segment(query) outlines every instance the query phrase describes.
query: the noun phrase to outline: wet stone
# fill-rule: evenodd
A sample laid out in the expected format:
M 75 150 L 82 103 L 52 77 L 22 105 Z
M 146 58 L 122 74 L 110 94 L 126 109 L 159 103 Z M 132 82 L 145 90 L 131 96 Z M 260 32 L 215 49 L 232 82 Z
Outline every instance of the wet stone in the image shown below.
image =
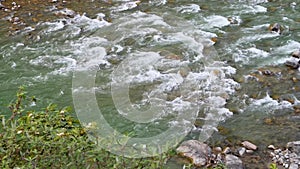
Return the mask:
M 2 5 L 0 1 L 0 9 L 4 9 L 5 7 L 3 4 Z
M 228 147 L 226 147 L 223 152 L 224 154 L 228 154 L 231 153 L 231 149 Z
M 297 50 L 292 53 L 292 56 L 296 58 L 300 58 L 300 49 Z
M 271 24 L 269 27 L 269 30 L 273 32 L 279 33 L 279 35 L 282 31 L 283 30 L 281 25 L 277 23 L 273 23 L 275 24 Z
M 246 150 L 247 149 L 243 147 L 239 147 L 241 148 L 238 148 L 238 152 L 239 156 L 243 156 L 245 154 Z
M 258 147 L 254 144 L 248 141 L 244 141 L 243 143 L 242 141 L 242 145 L 246 148 L 250 150 L 256 150 L 257 148 Z
M 213 149 L 215 152 L 219 152 L 218 153 L 222 152 L 222 148 L 220 147 L 216 147 Z
M 268 149 L 275 150 L 275 146 L 274 145 L 270 145 L 269 144 Z
M 198 166 L 202 166 L 206 165 L 208 161 L 212 154 L 212 150 L 211 149 L 207 144 L 200 142 L 196 140 L 190 140 L 183 142 L 176 150 L 179 154 L 185 157 L 192 159 L 193 164 L 194 164 Z
M 246 150 L 246 153 L 251 154 L 255 153 L 254 152 L 253 150 Z
M 242 169 L 244 168 L 243 165 L 242 161 L 236 156 L 229 154 L 227 156 L 226 154 L 225 161 L 225 166 L 226 164 L 227 168 L 234 169 Z
M 295 69 L 299 68 L 299 63 L 291 60 L 289 60 L 285 62 L 285 65 L 291 68 Z

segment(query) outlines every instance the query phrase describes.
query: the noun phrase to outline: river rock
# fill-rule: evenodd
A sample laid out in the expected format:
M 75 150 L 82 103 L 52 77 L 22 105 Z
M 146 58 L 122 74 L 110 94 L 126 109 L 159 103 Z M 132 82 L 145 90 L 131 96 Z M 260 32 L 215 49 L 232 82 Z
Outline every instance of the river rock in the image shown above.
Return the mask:
M 299 169 L 298 166 L 299 168 L 298 164 L 292 163 L 291 163 L 289 167 L 289 169 Z
M 273 31 L 271 32 L 276 32 L 280 34 L 283 30 L 283 29 L 281 25 L 277 23 L 273 23 L 275 24 L 271 24 L 269 27 L 269 30 Z
M 300 58 L 300 49 L 297 50 L 292 53 L 292 56 L 296 58 Z
M 243 143 L 242 141 L 242 145 L 246 148 L 250 150 L 256 150 L 257 148 L 258 147 L 254 144 L 248 141 L 244 141 Z
M 299 68 L 299 63 L 297 61 L 291 60 L 287 60 L 285 63 L 285 65 L 291 68 L 295 69 Z
M 300 141 L 296 141 L 292 142 L 288 142 L 287 145 L 288 150 L 289 149 L 294 153 L 296 153 L 299 157 L 300 155 Z
M 239 156 L 243 156 L 245 154 L 246 150 L 247 149 L 243 147 L 239 147 L 241 148 L 238 148 L 238 151 L 237 149 Z
M 242 161 L 236 156 L 229 154 L 228 153 L 225 157 L 225 164 L 227 168 L 232 169 L 242 169 L 244 168 L 243 165 Z
M 1 1 L 0 3 L 0 9 L 5 8 L 5 6 L 1 4 Z
M 223 152 L 224 154 L 228 154 L 231 153 L 231 149 L 228 147 L 226 147 Z
M 222 152 L 222 148 L 220 147 L 216 147 L 212 150 L 215 150 L 213 151 L 219 153 Z
M 246 150 L 246 153 L 249 154 L 253 154 L 255 152 L 252 150 Z
M 189 140 L 184 142 L 175 150 L 179 153 L 179 154 L 185 157 L 192 159 L 193 164 L 197 165 L 198 166 L 202 166 L 206 165 L 208 161 L 212 154 L 212 151 L 210 147 L 206 144 L 196 140 Z
M 275 150 L 276 149 L 274 145 L 270 145 L 269 144 L 268 149 Z

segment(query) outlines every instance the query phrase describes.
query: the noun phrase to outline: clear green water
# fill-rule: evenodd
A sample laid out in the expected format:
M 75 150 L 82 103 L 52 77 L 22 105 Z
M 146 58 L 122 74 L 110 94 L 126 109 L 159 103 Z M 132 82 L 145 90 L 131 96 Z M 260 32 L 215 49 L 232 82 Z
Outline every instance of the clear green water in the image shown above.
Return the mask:
M 159 73 L 158 77 L 146 76 L 142 74 L 137 81 L 133 80 L 130 95 L 131 101 L 139 105 L 146 106 L 143 101 L 154 91 L 168 94 L 168 99 L 172 101 L 179 96 L 172 92 L 168 93 L 158 86 L 164 83 L 163 77 L 177 73 L 182 66 L 188 69 L 183 71 L 196 79 L 202 77 L 207 73 L 211 73 L 212 79 L 190 81 L 185 94 L 191 96 L 190 102 L 202 106 L 211 107 L 211 111 L 215 111 L 219 113 L 220 126 L 229 131 L 225 133 L 220 132 L 215 134 L 211 142 L 218 144 L 228 138 L 238 140 L 250 140 L 262 146 L 269 144 L 276 144 L 283 145 L 288 141 L 300 139 L 300 130 L 299 113 L 294 113 L 293 106 L 298 104 L 297 100 L 300 96 L 299 70 L 291 70 L 284 66 L 285 60 L 290 58 L 290 53 L 300 47 L 300 7 L 298 1 L 295 5 L 292 0 L 261 3 L 257 1 L 209 1 L 200 0 L 196 1 L 172 1 L 165 3 L 161 1 L 142 1 L 136 6 L 125 1 L 119 1 L 112 3 L 100 2 L 74 2 L 58 8 L 54 8 L 47 4 L 42 8 L 44 15 L 37 17 L 40 21 L 36 23 L 28 21 L 27 26 L 21 26 L 21 30 L 9 36 L 7 28 L 13 26 L 7 21 L 13 12 L 2 12 L 3 17 L 0 21 L 0 96 L 0 108 L 5 115 L 8 111 L 7 105 L 14 97 L 19 85 L 24 85 L 30 95 L 37 95 L 38 102 L 34 108 L 43 107 L 51 103 L 56 103 L 60 107 L 73 105 L 72 92 L 72 72 L 79 68 L 89 69 L 97 64 L 96 96 L 101 110 L 111 122 L 124 132 L 135 130 L 142 136 L 147 135 L 144 129 L 148 127 L 148 135 L 158 133 L 167 127 L 165 122 L 170 118 L 158 119 L 158 123 L 151 123 L 144 126 L 137 126 L 120 118 L 114 118 L 118 115 L 111 99 L 110 90 L 111 72 L 130 55 L 139 56 L 140 52 L 150 52 L 159 53 L 161 57 L 165 57 L 168 64 L 156 65 Z M 281 35 L 268 31 L 269 25 L 276 22 L 281 24 L 284 29 Z M 60 14 L 58 20 L 53 13 L 62 13 L 65 7 L 75 11 L 74 16 L 70 17 Z M 257 71 L 262 69 L 275 70 L 278 74 L 273 76 L 263 75 Z M 204 124 L 200 117 L 205 117 L 207 112 L 199 107 L 199 123 Z M 250 75 L 260 77 L 259 81 L 251 80 Z M 199 134 L 196 129 L 190 137 L 193 138 Z M 216 38 L 217 42 L 212 46 L 211 38 Z M 271 124 L 266 123 L 266 119 L 273 119 Z M 26 17 L 19 11 L 14 14 Z M 23 11 L 32 9 L 24 6 Z M 206 86 L 196 86 L 204 83 Z M 292 81 L 293 76 L 298 80 Z M 291 98 L 295 103 L 290 104 Z M 202 44 L 206 44 L 202 51 Z M 210 67 L 212 71 L 205 70 Z M 233 23 L 228 22 L 229 18 Z

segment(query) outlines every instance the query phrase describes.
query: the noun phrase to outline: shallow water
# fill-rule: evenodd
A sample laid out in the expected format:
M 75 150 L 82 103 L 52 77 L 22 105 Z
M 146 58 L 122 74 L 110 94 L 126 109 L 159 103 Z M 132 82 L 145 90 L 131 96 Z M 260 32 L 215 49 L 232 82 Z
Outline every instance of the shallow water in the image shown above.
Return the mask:
M 24 85 L 29 93 L 37 96 L 38 102 L 33 108 L 42 107 L 50 103 L 56 103 L 61 107 L 73 104 L 72 93 L 73 73 L 77 71 L 95 70 L 97 73 L 94 88 L 100 108 L 107 120 L 121 132 L 135 131 L 139 137 L 154 135 L 173 125 L 186 125 L 188 130 L 190 125 L 174 120 L 173 116 L 186 113 L 189 106 L 197 109 L 199 113 L 192 134 L 188 137 L 197 138 L 200 132 L 221 130 L 215 133 L 212 141 L 218 144 L 226 139 L 250 140 L 262 146 L 273 144 L 283 145 L 288 141 L 300 139 L 299 113 L 295 113 L 293 107 L 299 105 L 299 71 L 287 68 L 284 64 L 292 52 L 300 47 L 299 4 L 293 1 L 219 1 L 215 0 L 207 1 L 121 1 L 103 1 L 43 3 L 37 10 L 33 5 L 20 2 L 21 8 L 17 10 L 1 11 L 2 18 L 0 22 L 1 97 L 0 104 L 1 110 L 6 109 L 6 105 L 12 100 L 19 85 Z M 163 107 L 164 111 L 155 114 L 153 122 L 142 125 L 133 123 L 119 115 L 111 96 L 111 85 L 126 91 L 125 87 L 117 84 L 128 84 L 130 100 L 136 108 L 143 110 L 149 108 L 149 102 L 154 100 L 156 105 Z M 269 25 L 276 22 L 281 24 L 284 30 L 280 35 L 268 29 Z M 11 8 L 11 2 L 5 0 L 2 4 Z M 115 73 L 122 65 L 121 74 Z M 205 121 L 213 119 L 213 123 L 206 124 Z M 90 92 L 78 88 L 78 92 Z M 19 22 L 14 21 L 16 17 L 20 18 Z M 266 71 L 272 72 L 271 76 Z

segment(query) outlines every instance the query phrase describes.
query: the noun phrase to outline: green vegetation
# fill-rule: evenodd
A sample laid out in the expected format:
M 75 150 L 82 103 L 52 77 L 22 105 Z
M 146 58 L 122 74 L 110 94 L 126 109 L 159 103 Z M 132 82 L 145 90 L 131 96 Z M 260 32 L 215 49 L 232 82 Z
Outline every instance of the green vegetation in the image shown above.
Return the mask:
M 226 169 L 228 168 L 224 165 L 226 164 L 221 163 L 219 164 L 217 164 L 217 165 L 212 168 L 214 169 Z
M 164 164 L 173 152 L 169 152 L 158 157 L 154 157 L 141 159 L 133 159 L 117 156 L 97 147 L 96 144 L 89 140 L 85 131 L 81 126 L 77 119 L 72 116 L 70 108 L 58 109 L 53 105 L 49 105 L 45 110 L 39 111 L 35 111 L 27 110 L 29 104 L 36 98 L 27 98 L 23 88 L 19 88 L 16 101 L 9 106 L 11 113 L 10 118 L 1 117 L 0 132 L 0 168 L 56 168 L 103 168 L 131 168 L 140 169 L 145 168 L 149 169 L 164 168 Z
M 277 165 L 275 163 L 271 163 L 269 166 L 270 169 L 278 169 Z

